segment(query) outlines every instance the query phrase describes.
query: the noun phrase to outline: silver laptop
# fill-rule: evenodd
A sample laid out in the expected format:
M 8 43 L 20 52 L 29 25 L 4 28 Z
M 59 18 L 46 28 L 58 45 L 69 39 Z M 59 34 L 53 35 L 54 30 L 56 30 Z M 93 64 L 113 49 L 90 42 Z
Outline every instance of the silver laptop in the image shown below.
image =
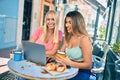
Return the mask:
M 29 61 L 37 63 L 43 65 L 43 66 L 46 65 L 46 53 L 44 45 L 37 44 L 32 42 L 26 41 L 22 41 L 22 45 L 24 54 L 24 58 L 25 60 L 29 60 Z

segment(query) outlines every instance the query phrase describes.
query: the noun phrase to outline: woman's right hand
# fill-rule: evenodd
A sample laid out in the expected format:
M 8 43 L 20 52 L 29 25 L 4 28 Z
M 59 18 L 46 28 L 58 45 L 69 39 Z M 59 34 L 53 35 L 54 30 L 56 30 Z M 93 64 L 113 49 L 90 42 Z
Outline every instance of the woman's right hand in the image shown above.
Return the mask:
M 52 62 L 56 61 L 55 60 L 55 57 L 53 56 L 49 57 L 46 58 L 47 63 Z

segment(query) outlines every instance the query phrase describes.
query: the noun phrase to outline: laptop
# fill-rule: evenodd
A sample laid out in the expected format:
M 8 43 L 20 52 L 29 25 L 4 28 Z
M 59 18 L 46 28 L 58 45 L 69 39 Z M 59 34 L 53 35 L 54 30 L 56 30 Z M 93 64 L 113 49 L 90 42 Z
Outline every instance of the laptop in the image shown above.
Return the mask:
M 24 54 L 24 59 L 30 61 L 41 65 L 44 66 L 46 65 L 46 55 L 45 46 L 40 44 L 37 44 L 32 42 L 26 41 L 22 41 L 22 46 Z

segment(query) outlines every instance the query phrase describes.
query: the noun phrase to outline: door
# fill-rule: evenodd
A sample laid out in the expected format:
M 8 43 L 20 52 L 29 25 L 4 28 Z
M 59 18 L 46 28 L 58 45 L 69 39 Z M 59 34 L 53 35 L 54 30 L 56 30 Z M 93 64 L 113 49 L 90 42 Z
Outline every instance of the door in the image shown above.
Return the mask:
M 23 29 L 22 36 L 22 40 L 29 40 L 30 36 L 30 31 L 31 17 L 31 13 L 32 9 L 31 11 L 32 7 L 32 0 L 25 0 L 24 5 L 24 10 L 23 23 L 23 27 L 22 31 Z

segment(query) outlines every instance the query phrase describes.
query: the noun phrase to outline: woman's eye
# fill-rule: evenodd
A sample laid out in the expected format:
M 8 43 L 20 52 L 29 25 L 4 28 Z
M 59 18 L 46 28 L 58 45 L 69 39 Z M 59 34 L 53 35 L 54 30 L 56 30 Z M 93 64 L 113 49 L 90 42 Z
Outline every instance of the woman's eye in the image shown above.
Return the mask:
M 54 18 L 50 19 L 53 21 L 54 21 Z
M 45 20 L 49 21 L 52 20 L 50 21 L 54 21 L 54 18 L 50 18 L 52 19 L 48 18 Z
M 50 18 L 46 19 L 48 21 L 51 19 L 48 19 Z

